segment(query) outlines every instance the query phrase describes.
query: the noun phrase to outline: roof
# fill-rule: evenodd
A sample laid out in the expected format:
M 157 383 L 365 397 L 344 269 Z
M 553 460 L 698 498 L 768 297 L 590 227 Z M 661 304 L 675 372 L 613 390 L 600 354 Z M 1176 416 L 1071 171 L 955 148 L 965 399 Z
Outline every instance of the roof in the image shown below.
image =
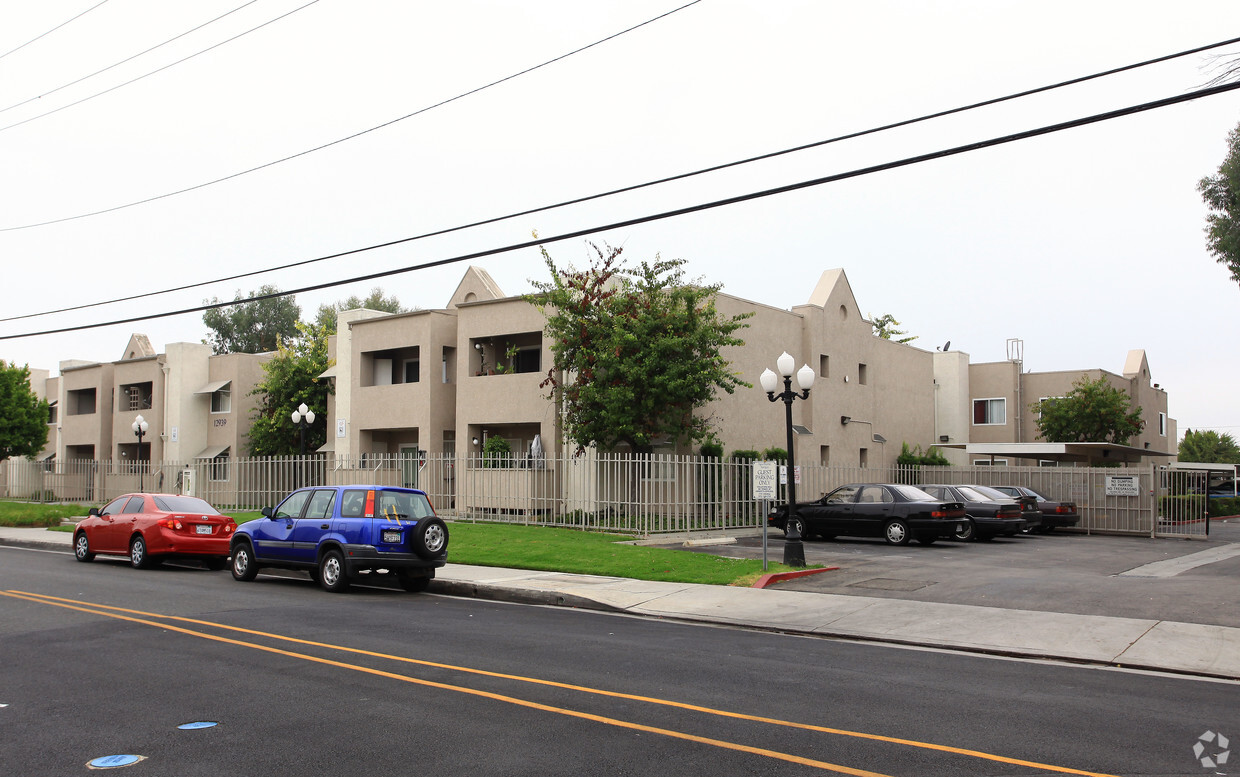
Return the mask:
M 1173 457 L 1174 453 L 1103 442 L 1039 443 L 971 443 L 935 444 L 930 447 L 962 449 L 969 455 L 996 456 L 1063 461 L 1091 461 L 1103 459 L 1120 462 L 1138 461 L 1144 458 L 1162 458 Z

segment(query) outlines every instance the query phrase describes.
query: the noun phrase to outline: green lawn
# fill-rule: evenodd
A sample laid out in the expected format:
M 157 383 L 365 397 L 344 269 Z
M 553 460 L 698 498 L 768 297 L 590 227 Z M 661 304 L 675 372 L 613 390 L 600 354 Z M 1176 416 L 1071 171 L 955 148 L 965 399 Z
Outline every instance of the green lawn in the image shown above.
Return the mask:
M 627 537 L 559 528 L 449 522 L 449 559 L 455 563 L 633 578 L 637 579 L 722 585 L 750 585 L 763 574 L 761 561 L 728 559 L 710 554 L 626 544 Z M 0 526 L 37 527 L 41 526 L 56 527 L 62 518 L 84 516 L 88 507 L 0 502 Z M 258 518 L 259 512 L 230 512 L 238 524 Z M 787 572 L 792 568 L 770 562 L 768 572 Z

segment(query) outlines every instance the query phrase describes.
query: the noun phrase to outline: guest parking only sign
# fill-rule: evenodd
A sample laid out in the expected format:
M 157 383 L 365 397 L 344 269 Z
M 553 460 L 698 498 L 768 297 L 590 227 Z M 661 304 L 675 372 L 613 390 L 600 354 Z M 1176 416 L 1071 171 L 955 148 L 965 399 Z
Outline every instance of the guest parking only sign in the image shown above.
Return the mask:
M 777 475 L 776 462 L 753 462 L 752 481 L 753 498 L 757 500 L 772 500 L 776 498 L 777 488 Z

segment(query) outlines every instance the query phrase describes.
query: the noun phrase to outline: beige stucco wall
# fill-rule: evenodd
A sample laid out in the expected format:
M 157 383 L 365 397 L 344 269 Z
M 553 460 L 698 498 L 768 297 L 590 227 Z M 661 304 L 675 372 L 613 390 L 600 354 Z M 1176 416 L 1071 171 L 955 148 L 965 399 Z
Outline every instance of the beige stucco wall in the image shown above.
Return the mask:
M 112 406 L 113 366 L 109 364 L 96 364 L 84 365 L 79 361 L 61 363 L 61 435 L 57 455 L 60 460 L 67 458 L 66 451 L 71 446 L 93 446 L 93 459 L 104 459 L 112 457 Z M 96 389 L 96 405 L 94 414 L 70 415 L 68 398 L 72 391 Z
M 166 382 L 166 401 L 162 410 L 164 417 L 166 459 L 170 461 L 187 461 L 206 447 L 207 431 L 206 411 L 210 402 L 210 396 L 194 394 L 210 381 L 208 363 L 212 348 L 202 343 L 169 343 L 165 348 L 163 371 Z

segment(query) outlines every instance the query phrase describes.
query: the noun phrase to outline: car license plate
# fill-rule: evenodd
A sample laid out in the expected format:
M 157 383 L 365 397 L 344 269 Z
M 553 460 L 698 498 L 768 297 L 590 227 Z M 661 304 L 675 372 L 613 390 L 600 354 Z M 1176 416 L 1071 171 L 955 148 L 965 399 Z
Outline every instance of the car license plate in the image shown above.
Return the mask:
M 204 525 L 200 524 L 195 526 L 195 530 L 196 534 L 203 535 L 208 535 L 212 534 L 212 527 L 209 525 Z
M 382 532 L 382 539 L 385 544 L 399 544 L 402 539 L 402 534 L 400 531 L 390 530 Z

